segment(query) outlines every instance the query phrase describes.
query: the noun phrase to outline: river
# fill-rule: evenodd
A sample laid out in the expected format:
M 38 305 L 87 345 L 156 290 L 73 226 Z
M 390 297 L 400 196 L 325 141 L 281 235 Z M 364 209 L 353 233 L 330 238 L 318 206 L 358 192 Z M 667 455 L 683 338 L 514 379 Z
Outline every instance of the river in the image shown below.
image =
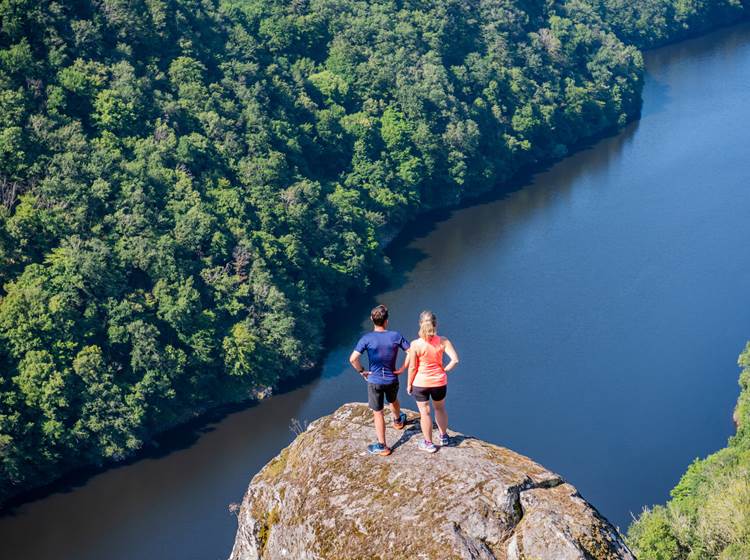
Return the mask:
M 643 505 L 663 502 L 690 462 L 723 446 L 732 431 L 731 412 L 738 393 L 736 357 L 750 335 L 748 217 L 750 213 L 750 103 L 750 24 L 745 24 L 648 53 L 642 118 L 617 135 L 602 140 L 524 181 L 464 207 L 420 218 L 389 246 L 393 270 L 380 290 L 339 311 L 320 375 L 297 389 L 212 421 L 179 430 L 136 461 L 92 475 L 76 477 L 0 516 L 0 558 L 25 560 L 226 559 L 237 524 L 227 505 L 240 501 L 250 478 L 291 440 L 290 419 L 313 420 L 347 401 L 366 399 L 364 383 L 345 363 L 374 301 L 385 302 L 392 310 L 391 326 L 413 338 L 419 310 L 431 307 L 438 315 L 441 333 L 450 336 L 461 355 L 461 364 L 451 376 L 448 403 L 451 427 L 526 454 L 565 477 L 610 520 L 624 530 Z M 402 388 L 402 402 L 416 408 Z

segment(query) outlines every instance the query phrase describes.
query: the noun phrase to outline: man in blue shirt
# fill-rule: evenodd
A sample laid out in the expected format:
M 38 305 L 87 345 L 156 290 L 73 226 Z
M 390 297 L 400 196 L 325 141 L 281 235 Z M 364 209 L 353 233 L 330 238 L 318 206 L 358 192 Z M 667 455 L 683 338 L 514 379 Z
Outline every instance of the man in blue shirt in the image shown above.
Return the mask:
M 352 365 L 368 382 L 368 405 L 373 410 L 375 429 L 378 441 L 368 446 L 368 451 L 372 454 L 387 456 L 392 452 L 386 444 L 385 436 L 384 399 L 389 403 L 394 418 L 393 427 L 397 429 L 404 429 L 407 416 L 401 412 L 398 397 L 399 384 L 397 376 L 404 371 L 406 364 L 396 371 L 396 361 L 399 348 L 405 351 L 409 348 L 409 343 L 400 333 L 388 330 L 388 309 L 383 305 L 379 305 L 371 311 L 371 319 L 374 326 L 372 331 L 362 336 L 351 355 L 349 360 Z M 365 370 L 360 361 L 360 357 L 366 350 L 369 362 L 369 370 Z

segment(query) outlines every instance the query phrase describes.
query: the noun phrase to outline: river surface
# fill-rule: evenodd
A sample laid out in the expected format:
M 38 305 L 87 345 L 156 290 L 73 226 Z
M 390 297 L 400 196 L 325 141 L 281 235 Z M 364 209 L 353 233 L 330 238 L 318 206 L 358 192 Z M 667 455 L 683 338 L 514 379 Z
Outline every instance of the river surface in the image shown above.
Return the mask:
M 0 516 L 0 558 L 25 560 L 226 559 L 231 548 L 237 523 L 227 505 L 240 501 L 250 478 L 291 440 L 290 419 L 312 420 L 348 401 L 366 399 L 365 385 L 345 362 L 374 301 L 384 302 L 392 309 L 392 326 L 413 339 L 418 311 L 429 307 L 438 314 L 441 332 L 455 341 L 462 363 L 450 377 L 448 404 L 451 427 L 528 455 L 572 482 L 602 513 L 624 530 L 643 505 L 663 502 L 690 462 L 723 446 L 733 430 L 731 412 L 738 393 L 736 358 L 750 334 L 750 159 L 750 25 L 744 24 L 694 40 L 648 53 L 643 116 L 618 135 L 600 141 L 518 185 L 467 206 L 421 218 L 390 245 L 393 270 L 383 288 L 340 311 L 320 375 L 303 386 L 210 423 L 176 432 L 161 448 L 132 463 L 69 482 Z M 402 402 L 415 409 L 402 387 Z

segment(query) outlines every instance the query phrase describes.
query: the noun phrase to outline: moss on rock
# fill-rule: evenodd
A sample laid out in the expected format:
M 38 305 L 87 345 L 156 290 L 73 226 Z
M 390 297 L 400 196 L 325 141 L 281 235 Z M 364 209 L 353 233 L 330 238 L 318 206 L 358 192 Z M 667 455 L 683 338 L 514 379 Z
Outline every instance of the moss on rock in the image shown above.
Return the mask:
M 420 434 L 417 413 L 409 411 L 407 427 L 402 431 L 387 428 L 387 438 L 394 451 L 389 457 L 370 456 L 365 450 L 372 437 L 371 413 L 364 404 L 346 404 L 332 414 L 316 421 L 252 479 L 239 516 L 239 528 L 231 560 L 279 559 L 434 558 L 439 560 L 473 558 L 529 559 L 535 557 L 559 560 L 596 560 L 633 559 L 617 531 L 557 475 L 524 456 L 474 438 L 451 432 L 455 443 L 433 455 L 420 452 L 416 445 Z

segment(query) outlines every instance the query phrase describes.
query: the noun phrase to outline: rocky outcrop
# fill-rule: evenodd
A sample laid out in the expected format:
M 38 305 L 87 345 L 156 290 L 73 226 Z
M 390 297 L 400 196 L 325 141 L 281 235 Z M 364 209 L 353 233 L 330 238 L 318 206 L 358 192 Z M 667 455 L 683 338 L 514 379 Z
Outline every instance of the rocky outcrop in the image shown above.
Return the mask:
M 253 478 L 238 513 L 239 527 L 230 560 L 273 559 L 422 559 L 593 560 L 634 559 L 615 528 L 578 494 L 575 488 L 527 457 L 471 437 L 455 433 L 453 443 L 432 456 L 417 449 L 419 437 L 418 414 L 408 411 L 409 423 L 403 432 L 388 428 L 387 437 L 394 451 L 389 457 L 369 456 L 364 449 L 373 437 L 371 414 L 364 404 L 349 404 L 316 421 Z

